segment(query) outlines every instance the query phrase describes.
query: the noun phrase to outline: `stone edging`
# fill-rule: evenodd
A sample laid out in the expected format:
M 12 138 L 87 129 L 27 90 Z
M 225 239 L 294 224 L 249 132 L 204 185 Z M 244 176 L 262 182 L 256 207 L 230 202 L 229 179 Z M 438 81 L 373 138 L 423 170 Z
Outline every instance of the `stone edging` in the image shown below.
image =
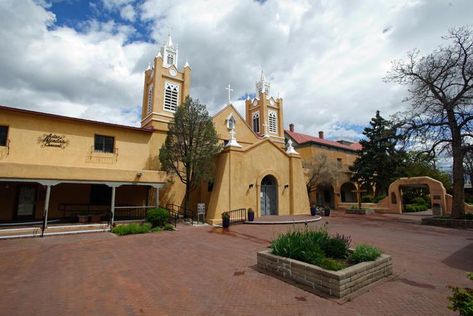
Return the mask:
M 345 212 L 347 214 L 364 215 L 370 214 L 374 214 L 376 212 L 372 209 L 346 209 Z
M 278 256 L 272 254 L 270 249 L 257 252 L 257 269 L 263 272 L 275 275 L 286 281 L 292 281 L 301 287 L 317 294 L 321 293 L 340 298 L 350 295 L 359 290 L 375 282 L 392 274 L 392 261 L 391 256 L 383 254 L 375 261 L 363 262 L 349 267 L 339 271 L 332 271 L 324 269 L 314 265 L 291 259 Z
M 427 218 L 422 218 L 422 224 L 436 226 L 460 228 L 473 228 L 473 220 L 457 219 L 441 218 L 429 217 L 425 217 Z

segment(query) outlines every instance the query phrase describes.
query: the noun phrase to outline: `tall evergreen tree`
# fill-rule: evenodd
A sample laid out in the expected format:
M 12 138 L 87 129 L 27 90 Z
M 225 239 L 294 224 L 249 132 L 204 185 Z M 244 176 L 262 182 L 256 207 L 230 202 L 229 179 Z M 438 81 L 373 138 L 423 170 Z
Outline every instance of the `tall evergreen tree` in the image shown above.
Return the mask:
M 396 129 L 391 122 L 383 118 L 377 110 L 375 117 L 370 120 L 370 126 L 364 129 L 363 134 L 366 138 L 360 141 L 362 148 L 358 153 L 359 156 L 350 168 L 353 173 L 352 180 L 357 182 L 371 185 L 375 185 L 375 197 L 387 192 L 389 184 L 397 178 L 400 172 L 399 168 L 403 159 L 403 153 L 395 148 L 399 138 L 396 133 Z
M 184 103 L 177 108 L 173 120 L 169 125 L 169 130 L 165 142 L 160 150 L 159 155 L 162 169 L 176 175 L 186 187 L 184 207 L 189 208 L 190 193 L 195 189 L 204 181 L 210 180 L 213 176 L 214 164 L 214 157 L 221 149 L 213 122 L 206 109 L 205 105 L 200 104 L 198 100 L 194 101 L 191 97 L 187 97 Z

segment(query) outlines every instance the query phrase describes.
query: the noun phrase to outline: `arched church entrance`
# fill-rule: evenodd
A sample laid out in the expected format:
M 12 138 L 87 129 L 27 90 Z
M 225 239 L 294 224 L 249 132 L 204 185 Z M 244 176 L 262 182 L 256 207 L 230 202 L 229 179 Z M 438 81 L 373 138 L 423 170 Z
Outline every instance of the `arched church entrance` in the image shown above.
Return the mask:
M 278 188 L 277 180 L 271 175 L 266 175 L 262 180 L 261 185 L 260 202 L 261 216 L 270 215 L 278 215 L 278 198 L 277 194 L 278 192 L 277 188 Z

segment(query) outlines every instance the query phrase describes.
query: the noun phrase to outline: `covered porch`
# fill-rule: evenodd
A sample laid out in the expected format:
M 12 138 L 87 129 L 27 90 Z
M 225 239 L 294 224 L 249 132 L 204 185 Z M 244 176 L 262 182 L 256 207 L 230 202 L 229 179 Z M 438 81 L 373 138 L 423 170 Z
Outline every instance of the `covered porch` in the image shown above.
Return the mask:
M 41 236 L 51 234 L 108 230 L 116 221 L 141 220 L 145 218 L 147 209 L 156 207 L 159 203 L 159 189 L 164 184 L 158 183 L 99 181 L 84 181 L 33 179 L 20 179 L 0 178 L 0 238 L 7 236 Z

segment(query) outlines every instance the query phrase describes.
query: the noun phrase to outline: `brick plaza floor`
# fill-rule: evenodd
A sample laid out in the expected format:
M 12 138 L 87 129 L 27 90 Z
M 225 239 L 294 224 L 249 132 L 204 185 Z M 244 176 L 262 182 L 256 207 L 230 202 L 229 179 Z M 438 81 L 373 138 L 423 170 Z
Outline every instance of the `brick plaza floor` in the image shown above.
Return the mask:
M 311 294 L 255 270 L 256 252 L 268 246 L 270 240 L 280 232 L 288 230 L 293 226 L 234 225 L 228 232 L 208 226 L 195 227 L 180 225 L 177 231 L 120 237 L 107 233 L 100 233 L 0 241 L 0 315 L 250 315 L 454 315 L 447 308 L 448 285 L 471 286 L 464 273 L 473 270 L 473 230 L 462 230 L 422 226 L 418 224 L 420 218 L 412 216 L 374 215 L 370 216 L 348 215 L 333 211 L 333 215 L 309 226 L 317 228 L 327 222 L 329 231 L 352 235 L 353 244 L 369 243 L 379 247 L 393 257 L 395 278 L 379 285 L 343 304 Z

